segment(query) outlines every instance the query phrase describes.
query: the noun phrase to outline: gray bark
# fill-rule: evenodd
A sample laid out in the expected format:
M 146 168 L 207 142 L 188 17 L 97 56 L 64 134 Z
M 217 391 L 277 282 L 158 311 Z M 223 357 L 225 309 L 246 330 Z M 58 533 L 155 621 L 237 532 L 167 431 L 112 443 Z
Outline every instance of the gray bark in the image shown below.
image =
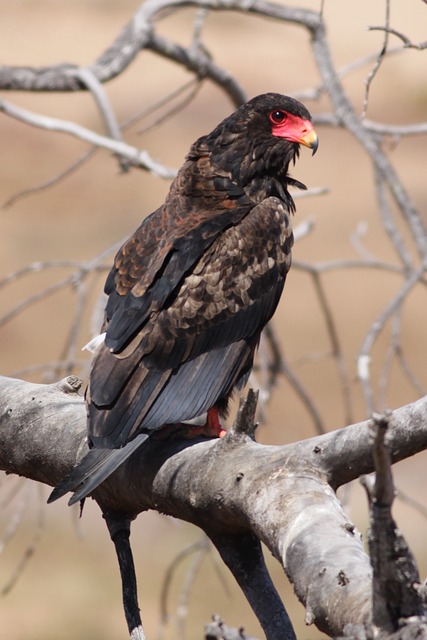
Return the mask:
M 345 635 L 347 627 L 370 629 L 372 615 L 372 568 L 359 534 L 343 510 L 335 494 L 340 485 L 374 469 L 367 421 L 320 436 L 285 446 L 266 446 L 254 442 L 247 416 L 240 416 L 240 422 L 222 439 L 185 440 L 176 432 L 173 437 L 154 437 L 94 492 L 93 496 L 104 512 L 120 513 L 131 519 L 147 509 L 153 509 L 193 523 L 205 530 L 214 542 L 260 618 L 271 615 L 271 599 L 277 596 L 260 559 L 252 577 L 245 569 L 245 555 L 232 559 L 240 541 L 262 541 L 282 565 L 298 596 L 307 608 L 307 620 L 332 636 Z M 54 385 L 33 384 L 8 378 L 0 378 L 0 426 L 1 432 L 0 469 L 55 486 L 86 453 L 86 415 L 83 398 L 78 394 L 79 380 L 70 377 Z M 390 459 L 397 461 L 424 449 L 427 444 L 427 396 L 420 400 L 391 413 L 388 432 Z M 278 624 L 286 624 L 286 613 L 275 605 Z M 268 638 L 292 637 L 292 630 L 285 636 L 270 630 Z M 266 605 L 262 593 L 270 593 Z M 259 593 L 254 592 L 254 584 L 259 584 Z

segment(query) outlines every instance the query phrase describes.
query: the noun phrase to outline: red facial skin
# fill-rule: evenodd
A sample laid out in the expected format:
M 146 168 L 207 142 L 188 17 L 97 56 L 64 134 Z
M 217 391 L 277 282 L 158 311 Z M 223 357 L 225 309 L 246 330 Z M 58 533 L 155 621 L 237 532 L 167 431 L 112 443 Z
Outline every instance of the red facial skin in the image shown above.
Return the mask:
M 298 143 L 313 149 L 313 155 L 318 147 L 318 138 L 311 121 L 281 110 L 271 111 L 269 118 L 272 125 L 272 134 L 277 137 L 285 138 L 290 141 Z

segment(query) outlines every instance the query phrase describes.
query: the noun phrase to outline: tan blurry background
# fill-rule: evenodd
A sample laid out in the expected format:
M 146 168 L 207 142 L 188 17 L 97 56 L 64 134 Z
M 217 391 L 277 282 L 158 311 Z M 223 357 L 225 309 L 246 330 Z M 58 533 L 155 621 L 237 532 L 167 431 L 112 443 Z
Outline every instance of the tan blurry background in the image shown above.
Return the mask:
M 12 592 L 0 600 L 0 638 L 23 640 L 126 637 L 114 550 L 95 505 L 87 503 L 82 520 L 62 502 L 42 509 L 44 529 L 34 555 Z M 162 202 L 169 183 L 136 170 L 120 176 L 116 162 L 107 152 L 99 152 L 85 167 L 59 184 L 0 211 L 0 279 L 35 261 L 88 260 L 133 231 L 142 218 Z M 349 239 L 361 222 L 368 226 L 363 246 L 376 258 L 398 263 L 381 226 L 374 196 L 371 164 L 346 132 L 319 127 L 320 147 L 314 159 L 304 149 L 293 175 L 308 185 L 327 187 L 330 194 L 298 201 L 297 221 L 315 219 L 315 232 L 296 244 L 295 261 L 317 262 L 359 257 Z M 0 64 L 42 66 L 66 61 L 88 66 L 113 41 L 139 4 L 128 0 L 50 1 L 0 0 Z M 295 94 L 320 83 L 305 30 L 253 17 L 230 14 L 210 15 L 204 30 L 205 41 L 216 62 L 234 75 L 250 96 L 269 91 Z M 288 359 L 318 405 L 328 429 L 344 426 L 344 413 L 335 363 L 316 357 L 330 350 L 325 325 L 309 277 L 296 269 L 291 274 L 275 323 Z M 354 421 L 367 417 L 356 376 L 356 354 L 371 324 L 401 286 L 401 278 L 376 272 L 343 270 L 328 274 L 324 280 L 350 374 Z M 59 358 L 76 309 L 76 296 L 67 289 L 43 300 L 0 327 L 0 374 L 41 379 L 27 368 Z M 73 138 L 30 128 L 0 114 L 0 205 L 21 191 L 53 177 L 81 155 L 87 147 Z M 135 522 L 133 535 L 143 620 L 150 639 L 156 637 L 159 620 L 159 592 L 166 568 L 181 548 L 200 538 L 195 528 L 148 513 Z M 373 84 L 367 117 L 384 123 L 407 124 L 427 119 L 426 54 L 412 50 L 386 60 Z M 192 104 L 158 128 L 144 134 L 128 133 L 125 138 L 168 166 L 179 167 L 191 142 L 208 131 L 232 110 L 230 102 L 208 82 Z M 339 68 L 382 47 L 383 34 L 366 30 L 385 21 L 382 2 L 328 0 L 325 9 L 334 61 Z M 104 86 L 120 121 L 155 102 L 190 78 L 189 73 L 145 51 L 122 76 Z M 202 638 L 202 627 L 218 611 L 230 625 L 245 625 L 248 632 L 262 637 L 256 621 L 224 568 L 219 580 L 214 555 L 205 561 L 191 597 L 186 639 Z M 37 528 L 47 488 L 21 488 L 16 502 L 1 513 L 2 537 L 12 525 L 17 502 L 24 513 L 22 524 L 0 558 L 0 588 L 11 578 Z M 283 379 L 276 388 L 258 439 L 267 443 L 284 443 L 314 433 L 304 408 Z M 90 95 L 3 93 L 2 97 L 40 113 L 71 120 L 102 133 L 102 126 Z M 427 211 L 425 137 L 405 138 L 389 153 L 419 211 Z M 403 348 L 412 368 L 426 385 L 425 362 L 426 293 L 417 290 L 404 312 Z M 0 318 L 22 300 L 69 275 L 69 270 L 50 270 L 28 275 L 0 289 Z M 392 24 L 415 42 L 427 39 L 427 8 L 422 2 L 392 2 Z M 427 524 L 416 510 L 399 501 L 394 508 L 396 517 L 419 560 L 423 576 L 426 568 L 425 543 Z M 425 457 L 420 456 L 396 466 L 397 487 L 425 504 Z M 290 610 L 299 638 L 314 639 L 322 637 L 314 628 L 304 626 L 304 613 L 276 562 L 269 560 L 274 578 Z M 163 20 L 160 31 L 184 45 L 190 42 L 194 11 L 189 9 Z M 395 368 L 384 404 L 392 408 L 414 400 L 418 395 Z M 346 497 L 350 515 L 364 533 L 367 521 L 366 503 L 357 484 Z M 344 82 L 360 112 L 369 65 L 348 76 Z M 173 584 L 169 608 L 174 615 L 189 564 L 188 560 L 180 569 Z M 375 348 L 373 368 L 376 377 L 382 367 L 390 334 L 389 329 Z M 103 275 L 90 281 L 89 297 L 92 304 L 102 287 Z M 90 308 L 77 340 L 81 345 L 89 338 Z M 330 109 L 325 99 L 307 105 L 314 114 Z M 318 10 L 317 1 L 288 2 Z M 163 638 L 176 638 L 176 628 L 169 624 Z M 83 364 L 88 356 L 77 354 Z M 151 115 L 141 126 L 154 121 Z

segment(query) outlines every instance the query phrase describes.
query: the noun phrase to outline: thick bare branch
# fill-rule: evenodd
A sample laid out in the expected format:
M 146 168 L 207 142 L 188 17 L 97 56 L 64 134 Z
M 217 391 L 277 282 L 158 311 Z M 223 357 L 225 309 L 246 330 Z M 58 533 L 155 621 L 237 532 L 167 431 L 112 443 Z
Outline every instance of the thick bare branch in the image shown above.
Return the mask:
M 139 450 L 93 494 L 104 512 L 122 513 L 131 518 L 148 509 L 155 509 L 197 524 L 216 540 L 251 534 L 264 542 L 283 567 L 307 609 L 307 619 L 328 633 L 341 634 L 347 622 L 368 625 L 371 614 L 370 588 L 371 580 L 370 564 L 354 526 L 343 512 L 332 488 L 373 470 L 373 462 L 367 435 L 368 423 L 360 423 L 341 430 L 282 447 L 259 445 L 246 434 L 233 430 L 222 440 L 209 440 L 153 439 L 149 450 Z M 0 464 L 1 469 L 55 485 L 87 451 L 84 402 L 75 392 L 79 382 L 71 377 L 55 385 L 36 385 L 7 378 L 0 378 L 0 406 L 2 441 Z M 393 412 L 390 430 L 390 456 L 396 461 L 427 447 L 427 398 Z M 255 595 L 254 608 L 260 606 Z

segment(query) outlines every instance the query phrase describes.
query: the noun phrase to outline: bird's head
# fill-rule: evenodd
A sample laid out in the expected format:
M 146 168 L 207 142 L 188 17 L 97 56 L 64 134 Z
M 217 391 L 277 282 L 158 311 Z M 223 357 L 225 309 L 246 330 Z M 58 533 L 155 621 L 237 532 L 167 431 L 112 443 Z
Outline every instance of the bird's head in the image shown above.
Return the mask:
M 245 183 L 261 176 L 270 176 L 282 181 L 287 174 L 289 165 L 298 156 L 300 144 L 310 148 L 314 154 L 318 147 L 318 139 L 312 123 L 310 114 L 303 104 L 293 98 L 276 93 L 267 93 L 254 98 L 243 105 L 221 123 L 206 139 L 209 143 L 214 161 L 227 171 L 238 181 Z
M 281 138 L 290 142 L 304 145 L 312 150 L 313 155 L 317 151 L 318 145 L 318 138 L 311 121 L 311 115 L 302 103 L 289 97 L 278 94 L 267 94 L 271 99 L 270 106 L 265 100 L 265 107 L 262 100 L 259 112 L 261 118 L 265 119 L 266 110 L 268 113 L 269 127 L 267 127 L 269 133 L 274 137 Z M 262 99 L 268 96 L 261 96 Z
M 240 132 L 241 137 L 247 141 L 247 146 L 252 147 L 252 151 L 258 147 L 257 156 L 262 157 L 271 149 L 275 149 L 285 156 L 293 156 L 298 154 L 299 144 L 310 148 L 315 153 L 318 147 L 318 138 L 313 126 L 310 113 L 302 103 L 293 98 L 276 93 L 268 93 L 256 97 L 246 103 L 229 117 L 228 128 L 232 129 L 234 133 Z

